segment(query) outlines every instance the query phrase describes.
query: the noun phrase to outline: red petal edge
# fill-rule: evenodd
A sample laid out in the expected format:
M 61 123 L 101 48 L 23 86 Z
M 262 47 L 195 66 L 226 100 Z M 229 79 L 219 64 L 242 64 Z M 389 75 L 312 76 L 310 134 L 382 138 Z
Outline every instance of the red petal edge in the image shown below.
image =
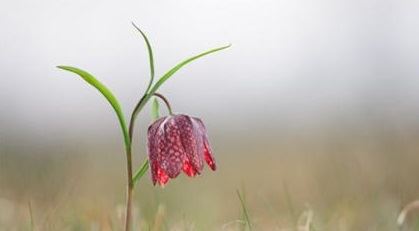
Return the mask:
M 214 171 L 216 170 L 216 164 L 214 158 L 213 158 L 211 153 L 210 150 L 207 145 L 209 144 L 205 143 L 205 147 L 204 156 L 205 160 L 211 169 Z
M 168 182 L 169 178 L 169 177 L 159 166 L 157 170 L 157 174 L 156 178 L 158 179 L 156 179 L 158 183 L 161 186 L 163 186 Z
M 185 160 L 183 166 L 182 171 L 183 169 L 184 173 L 190 177 L 194 177 L 197 173 L 199 174 L 199 172 L 197 172 L 193 165 L 191 164 L 189 160 Z

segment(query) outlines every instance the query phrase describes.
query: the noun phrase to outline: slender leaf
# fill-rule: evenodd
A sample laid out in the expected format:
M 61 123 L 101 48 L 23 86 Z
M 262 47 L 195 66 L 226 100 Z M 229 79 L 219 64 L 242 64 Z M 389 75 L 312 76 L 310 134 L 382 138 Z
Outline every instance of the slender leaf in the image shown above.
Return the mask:
M 225 46 L 213 49 L 207 51 L 187 59 L 181 62 L 175 66 L 163 75 L 156 83 L 140 102 L 135 109 L 131 118 L 135 120 L 136 116 L 142 109 L 148 101 L 163 83 L 166 81 L 174 74 L 180 69 L 184 66 L 193 61 L 209 54 L 217 52 L 227 48 L 231 46 L 232 45 L 228 45 L 226 46 Z
M 107 100 L 111 105 L 116 113 L 123 133 L 124 139 L 125 144 L 126 148 L 130 147 L 130 141 L 126 124 L 124 115 L 122 111 L 121 107 L 118 101 L 111 91 L 103 84 L 99 81 L 92 75 L 85 71 L 75 67 L 67 66 L 57 66 L 57 68 L 64 70 L 69 71 L 78 75 L 82 78 L 88 83 L 97 89 Z
M 151 94 L 154 94 L 162 84 L 166 81 L 174 74 L 180 69 L 184 66 L 193 61 L 209 54 L 225 49 L 231 46 L 232 45 L 229 45 L 225 46 L 213 49 L 202 53 L 198 55 L 192 57 L 181 62 L 171 69 L 159 79 L 150 91 Z
M 159 112 L 159 103 L 156 97 L 155 97 L 152 104 L 151 112 L 152 120 L 156 120 L 160 117 Z
M 132 22 L 132 25 L 139 31 L 143 38 L 146 44 L 149 58 L 150 72 L 150 81 L 146 90 L 146 92 L 147 94 L 150 89 L 154 80 L 155 73 L 154 62 L 153 53 L 151 45 L 145 33 L 136 25 Z
M 147 171 L 149 167 L 149 161 L 147 158 L 143 163 L 143 164 L 137 171 L 134 175 L 133 178 L 133 182 L 134 184 L 139 181 L 142 177 Z

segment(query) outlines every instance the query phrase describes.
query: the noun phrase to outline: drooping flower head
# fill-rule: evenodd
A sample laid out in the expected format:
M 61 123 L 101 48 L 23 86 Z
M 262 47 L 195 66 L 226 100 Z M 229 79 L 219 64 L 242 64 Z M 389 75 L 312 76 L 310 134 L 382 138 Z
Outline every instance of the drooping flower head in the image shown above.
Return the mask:
M 211 169 L 215 170 L 216 166 L 209 143 L 206 129 L 202 121 L 198 118 L 192 117 L 185 115 L 170 115 L 172 116 L 163 117 L 155 121 L 148 129 L 148 151 L 151 168 L 153 185 L 157 183 L 162 186 L 166 184 L 170 178 L 176 178 L 182 171 L 191 177 L 201 173 L 203 169 L 204 159 Z

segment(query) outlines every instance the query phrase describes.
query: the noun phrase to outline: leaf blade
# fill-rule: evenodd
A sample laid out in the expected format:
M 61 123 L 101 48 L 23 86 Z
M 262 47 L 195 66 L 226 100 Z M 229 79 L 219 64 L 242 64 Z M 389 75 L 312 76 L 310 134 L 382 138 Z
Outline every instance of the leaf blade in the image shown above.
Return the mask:
M 137 171 L 134 175 L 132 181 L 133 179 L 133 184 L 135 185 L 143 176 L 147 171 L 149 168 L 149 161 L 147 158 L 143 163 L 142 165 Z
M 146 35 L 136 24 L 132 22 L 132 24 L 141 35 L 145 41 L 148 53 L 150 70 L 150 81 L 148 86 L 145 92 L 148 93 L 152 85 L 154 80 L 155 74 L 154 60 L 152 47 L 150 42 Z
M 166 81 L 174 74 L 184 66 L 188 64 L 193 61 L 210 54 L 213 53 L 223 50 L 230 47 L 231 45 L 230 43 L 229 45 L 213 49 L 209 50 L 194 56 L 183 61 L 178 64 L 171 69 L 162 76 L 156 83 L 150 91 L 151 94 L 154 94 L 161 85 Z
M 83 70 L 75 67 L 69 66 L 57 66 L 57 68 L 67 71 L 71 72 L 78 75 L 88 83 L 99 91 L 106 99 L 111 105 L 117 115 L 123 134 L 124 138 L 124 141 L 126 148 L 130 146 L 130 141 L 124 115 L 122 111 L 122 109 L 119 102 L 110 90 L 103 84 L 99 81 L 92 75 L 86 71 Z
M 162 76 L 151 89 L 149 93 L 146 94 L 144 98 L 133 113 L 133 118 L 135 118 L 139 111 L 143 110 L 142 109 L 148 101 L 163 83 L 166 81 L 174 74 L 184 66 L 195 60 L 207 55 L 223 50 L 230 47 L 231 45 L 230 43 L 229 45 L 209 50 L 194 56 L 183 61 L 178 64 L 171 69 Z

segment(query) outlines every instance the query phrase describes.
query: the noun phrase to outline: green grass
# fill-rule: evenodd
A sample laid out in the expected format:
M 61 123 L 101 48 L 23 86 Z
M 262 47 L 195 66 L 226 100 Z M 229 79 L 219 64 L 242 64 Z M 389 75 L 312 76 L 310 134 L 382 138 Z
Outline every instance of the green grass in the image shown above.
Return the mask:
M 419 184 L 417 180 L 419 157 L 413 154 L 419 147 L 417 143 L 407 143 L 392 147 L 390 153 L 358 143 L 354 149 L 344 148 L 345 155 L 317 146 L 301 146 L 288 140 L 273 144 L 256 156 L 253 149 L 240 149 L 233 140 L 217 141 L 216 157 L 220 167 L 215 173 L 206 168 L 201 176 L 191 179 L 182 175 L 172 181 L 163 189 L 152 186 L 147 171 L 135 193 L 135 225 L 142 230 L 238 230 L 296 230 L 297 225 L 306 224 L 303 213 L 311 210 L 313 215 L 309 225 L 311 231 L 364 230 L 398 231 L 397 217 L 402 207 L 418 198 Z M 73 143 L 56 146 L 47 146 L 41 149 L 28 149 L 23 146 L 13 145 L 0 154 L 0 230 L 32 230 L 36 231 L 75 230 L 90 230 L 93 226 L 106 230 L 122 230 L 125 193 L 125 175 L 119 171 L 124 162 L 124 158 L 115 154 L 120 150 L 117 144 L 109 143 L 99 147 L 94 140 L 76 147 Z M 408 215 L 402 230 L 416 230 L 419 210 L 413 210 Z M 135 162 L 140 163 L 142 158 L 137 156 Z M 399 153 L 395 162 L 393 152 Z

